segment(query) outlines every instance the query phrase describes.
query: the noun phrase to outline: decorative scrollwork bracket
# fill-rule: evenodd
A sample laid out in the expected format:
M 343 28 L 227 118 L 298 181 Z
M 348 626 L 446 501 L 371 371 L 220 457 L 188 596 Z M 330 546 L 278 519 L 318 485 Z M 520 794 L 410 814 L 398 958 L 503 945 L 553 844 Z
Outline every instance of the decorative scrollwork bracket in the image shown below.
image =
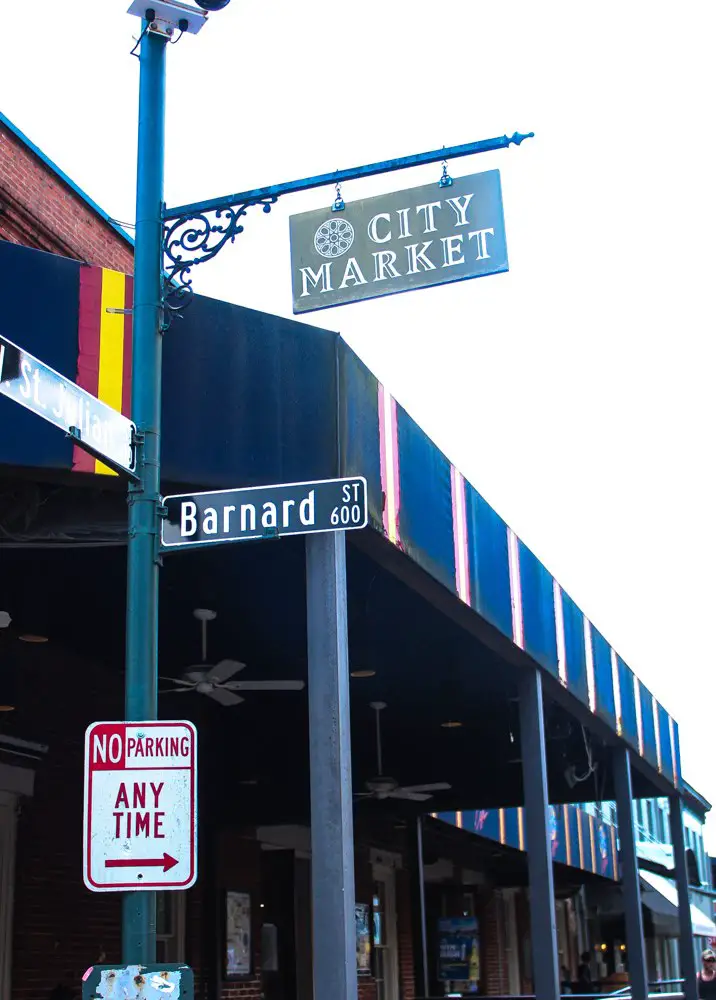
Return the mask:
M 194 266 L 213 259 L 226 244 L 234 241 L 245 229 L 241 221 L 246 215 L 248 208 L 261 205 L 264 213 L 269 213 L 278 199 L 278 195 L 270 195 L 242 202 L 230 207 L 207 212 L 199 212 L 177 218 L 165 224 L 163 248 L 168 264 L 165 274 L 165 287 L 164 306 L 171 313 L 178 312 L 191 302 L 193 295 L 191 270 Z
M 167 271 L 164 300 L 165 316 L 168 320 L 190 302 L 193 294 L 191 268 L 214 258 L 222 248 L 244 230 L 242 220 L 250 207 L 261 205 L 266 214 L 282 195 L 302 192 L 329 185 L 337 187 L 337 197 L 333 207 L 336 212 L 346 208 L 339 191 L 341 183 L 412 167 L 505 148 L 512 144 L 519 145 L 535 133 L 522 134 L 516 132 L 511 136 L 506 135 L 365 165 L 300 179 L 206 201 L 164 209 L 163 216 L 165 223 L 163 249 L 169 264 Z M 451 181 L 445 168 L 441 185 L 446 186 Z

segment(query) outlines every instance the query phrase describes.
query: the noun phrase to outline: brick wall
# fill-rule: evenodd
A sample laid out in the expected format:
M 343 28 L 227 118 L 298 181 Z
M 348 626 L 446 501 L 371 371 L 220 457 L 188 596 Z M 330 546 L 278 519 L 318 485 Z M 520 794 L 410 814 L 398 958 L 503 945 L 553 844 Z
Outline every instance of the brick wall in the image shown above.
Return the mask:
M 25 646 L 18 672 L 18 709 L 2 719 L 4 731 L 49 745 L 47 756 L 37 767 L 34 797 L 23 800 L 17 830 L 16 881 L 13 938 L 13 1000 L 43 1000 L 58 983 L 76 986 L 89 965 L 120 960 L 120 897 L 116 894 L 90 893 L 82 882 L 83 746 L 85 727 L 93 720 L 92 704 L 101 704 L 103 717 L 121 717 L 121 678 L 84 661 L 64 654 L 60 657 L 51 644 Z
M 400 996 L 402 1000 L 412 1000 L 416 996 L 411 904 L 411 889 L 409 872 L 404 869 L 396 872 L 396 886 L 399 980 Z
M 508 995 L 509 986 L 507 956 L 505 944 L 505 917 L 503 900 L 497 892 L 492 892 L 483 899 L 481 909 L 481 954 L 482 970 L 481 974 L 483 989 L 487 995 Z
M 101 664 L 73 656 L 52 643 L 36 645 L 19 644 L 17 711 L 0 717 L 0 724 L 5 732 L 50 745 L 47 757 L 38 764 L 34 798 L 24 800 L 19 822 L 13 943 L 13 1000 L 45 1000 L 58 984 L 76 988 L 88 965 L 120 962 L 120 895 L 88 892 L 82 881 L 82 805 L 83 739 L 86 726 L 97 718 L 121 718 L 123 676 Z M 251 830 L 219 830 L 213 864 L 200 854 L 199 879 L 186 898 L 186 960 L 195 970 L 198 1000 L 208 998 L 209 969 L 223 950 L 223 890 L 232 888 L 252 893 L 253 971 L 245 980 L 221 984 L 221 1000 L 260 1000 L 262 993 L 260 939 L 262 884 L 262 852 Z M 372 893 L 371 846 L 401 853 L 404 867 L 396 871 L 396 891 L 400 1000 L 415 1000 L 410 856 L 401 833 L 371 823 L 357 828 L 356 893 L 358 901 L 370 903 Z M 483 959 L 491 992 L 505 992 L 505 983 L 489 970 L 499 969 L 500 939 L 489 918 L 483 922 Z M 359 980 L 359 1000 L 376 1000 L 376 986 L 371 976 Z M 212 899 L 219 917 L 216 932 L 209 921 Z M 461 889 L 457 887 L 455 905 L 459 905 Z M 215 948 L 209 943 L 214 932 Z
M 133 248 L 78 195 L 8 129 L 0 123 L 0 239 L 128 273 L 133 271 Z
M 256 840 L 239 832 L 222 831 L 217 838 L 216 847 L 217 884 L 214 892 L 220 917 L 219 940 L 214 942 L 218 952 L 223 946 L 223 928 L 221 924 L 223 917 L 224 893 L 227 889 L 250 892 L 252 903 L 251 921 L 252 959 L 252 972 L 245 979 L 221 982 L 219 987 L 222 1000 L 259 1000 L 262 992 L 260 972 L 261 955 L 260 946 L 260 919 L 259 904 L 261 893 L 260 864 L 260 846 Z M 209 996 L 208 965 L 216 960 L 216 954 L 207 954 L 206 921 L 207 890 L 205 870 L 200 856 L 198 880 L 187 895 L 186 912 L 186 960 L 195 973 L 195 1000 L 206 1000 Z M 219 955 L 223 969 L 223 955 Z
M 396 870 L 396 885 L 397 951 L 399 994 L 401 1000 L 413 1000 L 416 995 L 414 962 L 412 918 L 411 875 L 407 867 L 408 861 L 405 840 L 393 830 L 376 828 L 372 832 L 369 825 L 359 826 L 356 831 L 359 840 L 355 849 L 356 902 L 371 903 L 373 885 L 372 870 L 370 859 L 370 846 L 401 853 L 403 867 Z M 358 1000 L 375 1000 L 377 992 L 375 981 L 372 976 L 360 976 L 358 983 Z

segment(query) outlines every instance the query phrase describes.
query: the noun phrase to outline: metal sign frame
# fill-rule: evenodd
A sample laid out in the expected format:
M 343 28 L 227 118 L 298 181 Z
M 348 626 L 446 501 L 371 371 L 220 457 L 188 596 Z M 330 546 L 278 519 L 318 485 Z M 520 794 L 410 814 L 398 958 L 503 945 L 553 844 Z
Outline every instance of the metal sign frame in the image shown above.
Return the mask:
M 182 890 L 191 887 L 197 879 L 197 829 L 198 825 L 197 780 L 197 732 L 193 723 L 185 720 L 160 721 L 101 721 L 90 724 L 85 734 L 83 837 L 83 880 L 92 892 L 131 892 L 153 890 Z M 118 872 L 113 881 L 101 881 L 97 866 Z M 181 875 L 164 876 L 178 868 Z M 108 846 L 113 843 L 113 857 L 109 856 Z
M 18 404 L 63 431 L 79 446 L 117 473 L 134 480 L 138 479 L 135 469 L 136 463 L 136 427 L 133 421 L 4 336 L 0 335 L 0 395 Z M 100 445 L 83 435 L 82 422 L 89 424 L 92 417 L 101 417 L 115 426 L 123 429 L 130 457 L 128 462 L 123 463 L 114 455 L 108 454 Z M 53 410 L 40 397 L 40 372 L 49 376 L 45 384 L 50 383 L 72 393 L 75 398 L 75 415 L 80 419 L 75 423 L 61 419 L 56 410 L 63 412 L 64 399 Z M 6 373 L 8 347 L 13 352 L 17 352 L 17 371 L 10 377 Z M 25 385 L 16 392 L 9 391 L 8 386 L 16 383 L 20 378 Z M 23 368 L 26 362 L 31 363 L 33 377 Z M 82 403 L 86 409 L 82 413 Z
M 368 526 L 368 493 L 366 477 L 354 476 L 331 479 L 201 492 L 169 495 L 163 498 L 162 502 L 166 512 L 162 520 L 161 537 L 161 551 L 171 551 L 210 545 L 302 535 L 344 530 L 357 530 Z M 192 516 L 195 520 L 208 509 L 218 510 L 221 500 L 237 500 L 237 504 L 223 503 L 224 518 L 227 511 L 238 514 L 241 498 L 247 502 L 250 497 L 265 498 L 266 503 L 295 503 L 295 498 L 287 498 L 285 494 L 318 487 L 335 487 L 337 491 L 356 486 L 360 486 L 359 497 L 355 492 L 341 502 L 336 501 L 330 516 L 331 523 L 312 528 L 305 524 L 286 527 L 259 527 L 256 520 L 254 529 L 214 538 L 205 537 L 175 541 L 167 541 L 167 527 L 171 508 L 178 504 L 191 503 L 195 506 Z M 216 508 L 206 503 L 200 511 L 198 502 L 208 498 L 217 501 Z M 341 511 L 334 524 L 332 518 L 340 507 Z M 356 507 L 360 508 L 360 518 L 354 517 Z M 341 512 L 349 510 L 348 516 L 344 519 Z
M 437 181 L 336 205 L 291 215 L 289 220 L 292 293 L 294 315 L 506 272 L 509 268 L 500 172 L 494 169 L 449 179 L 449 185 Z

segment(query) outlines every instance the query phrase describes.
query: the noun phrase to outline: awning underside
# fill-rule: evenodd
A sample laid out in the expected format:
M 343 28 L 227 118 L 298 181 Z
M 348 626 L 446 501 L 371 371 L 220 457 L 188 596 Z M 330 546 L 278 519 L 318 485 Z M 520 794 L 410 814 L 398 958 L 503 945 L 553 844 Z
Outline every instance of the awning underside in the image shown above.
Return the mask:
M 642 889 L 642 903 L 650 909 L 654 919 L 655 927 L 661 932 L 669 936 L 679 936 L 678 913 L 678 895 L 675 883 L 671 880 L 641 869 L 640 874 Z M 701 937 L 716 937 L 716 924 L 699 908 L 691 904 L 691 917 L 694 936 Z

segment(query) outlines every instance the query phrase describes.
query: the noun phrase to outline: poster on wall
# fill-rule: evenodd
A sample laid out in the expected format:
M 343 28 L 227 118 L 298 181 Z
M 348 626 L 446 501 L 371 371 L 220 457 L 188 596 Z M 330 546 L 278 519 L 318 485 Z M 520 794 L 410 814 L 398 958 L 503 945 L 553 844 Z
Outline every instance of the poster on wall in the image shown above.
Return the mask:
M 226 895 L 226 974 L 227 978 L 234 978 L 251 975 L 251 908 L 250 895 L 247 893 L 228 891 Z
M 355 903 L 356 939 L 357 972 L 359 976 L 366 976 L 371 974 L 371 944 L 370 921 L 370 909 L 368 905 Z
M 479 956 L 479 935 L 477 918 L 471 917 L 439 919 L 438 931 L 439 945 L 438 977 L 441 981 L 470 982 L 478 983 L 480 977 Z

